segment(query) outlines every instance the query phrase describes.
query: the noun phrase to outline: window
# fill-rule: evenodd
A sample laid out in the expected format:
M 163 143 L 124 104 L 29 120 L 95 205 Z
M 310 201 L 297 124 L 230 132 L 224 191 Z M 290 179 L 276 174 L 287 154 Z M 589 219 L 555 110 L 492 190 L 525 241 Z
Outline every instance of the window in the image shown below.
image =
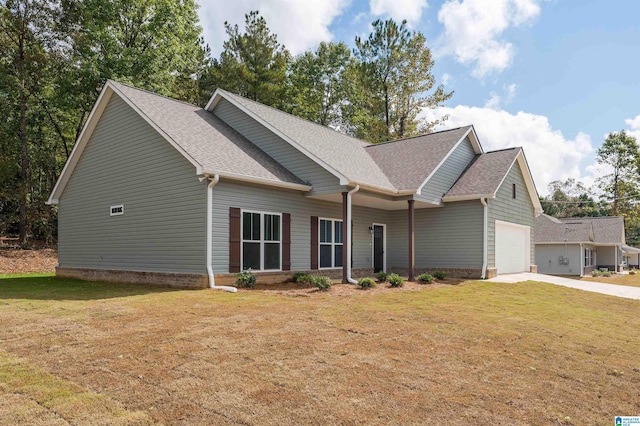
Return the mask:
M 122 204 L 120 205 L 110 206 L 110 216 L 123 215 L 124 213 L 124 205 Z
M 250 269 L 259 271 L 268 270 L 281 270 L 281 214 L 242 211 L 242 269 Z
M 319 219 L 319 255 L 320 257 L 319 268 L 335 268 L 342 267 L 343 242 L 342 221 L 331 219 Z
M 517 187 L 515 183 L 513 184 L 512 185 L 512 198 L 516 199 L 516 191 Z
M 584 257 L 584 265 L 585 267 L 589 267 L 594 265 L 594 250 L 590 248 L 585 248 Z

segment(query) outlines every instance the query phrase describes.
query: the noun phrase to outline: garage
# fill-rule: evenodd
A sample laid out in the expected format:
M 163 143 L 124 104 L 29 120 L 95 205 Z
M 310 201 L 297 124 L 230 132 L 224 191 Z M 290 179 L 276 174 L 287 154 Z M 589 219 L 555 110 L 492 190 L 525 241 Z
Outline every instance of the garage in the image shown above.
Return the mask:
M 503 274 L 525 272 L 529 272 L 530 266 L 530 227 L 513 223 L 500 221 L 496 221 L 495 232 L 495 263 L 498 274 Z

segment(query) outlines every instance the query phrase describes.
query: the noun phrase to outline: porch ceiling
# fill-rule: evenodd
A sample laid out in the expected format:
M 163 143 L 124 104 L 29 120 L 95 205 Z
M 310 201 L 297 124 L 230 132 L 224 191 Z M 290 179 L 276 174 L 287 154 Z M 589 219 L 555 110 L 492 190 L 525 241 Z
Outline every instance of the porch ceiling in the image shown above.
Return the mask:
M 358 192 L 352 195 L 352 204 L 354 205 L 385 210 L 407 210 L 408 208 L 407 199 L 398 199 L 394 200 L 389 198 L 384 198 L 366 193 Z M 342 204 L 342 197 L 341 193 L 329 193 L 331 194 L 309 195 L 305 196 L 309 198 L 339 203 Z M 442 206 L 430 203 L 423 202 L 415 200 L 415 209 L 432 208 L 437 208 Z

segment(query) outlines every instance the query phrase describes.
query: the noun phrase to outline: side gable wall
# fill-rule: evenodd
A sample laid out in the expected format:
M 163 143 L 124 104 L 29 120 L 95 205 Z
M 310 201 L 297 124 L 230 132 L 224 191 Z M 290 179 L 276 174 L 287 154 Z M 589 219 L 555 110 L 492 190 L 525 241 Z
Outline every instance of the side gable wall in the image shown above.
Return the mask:
M 451 154 L 422 189 L 422 194 L 414 196 L 416 200 L 439 204 L 442 197 L 454 184 L 476 155 L 474 150 L 468 137 L 460 143 L 460 145 Z
M 120 98 L 114 94 L 110 100 L 85 149 L 60 199 L 59 210 L 59 263 L 61 267 L 164 272 L 205 273 L 206 191 L 204 184 L 199 183 L 193 166 Z M 109 206 L 124 204 L 124 216 L 110 216 Z
M 495 221 L 497 220 L 530 226 L 530 259 L 531 265 L 535 265 L 535 246 L 534 207 L 527 189 L 524 179 L 523 174 L 518 162 L 516 161 L 507 175 L 496 194 L 496 199 L 488 199 L 488 268 L 495 268 Z M 512 199 L 512 184 L 516 183 L 516 199 Z
M 212 112 L 221 119 L 297 176 L 306 181 L 310 182 L 313 187 L 313 193 L 318 194 L 342 191 L 339 179 L 282 139 L 225 99 L 221 99 Z

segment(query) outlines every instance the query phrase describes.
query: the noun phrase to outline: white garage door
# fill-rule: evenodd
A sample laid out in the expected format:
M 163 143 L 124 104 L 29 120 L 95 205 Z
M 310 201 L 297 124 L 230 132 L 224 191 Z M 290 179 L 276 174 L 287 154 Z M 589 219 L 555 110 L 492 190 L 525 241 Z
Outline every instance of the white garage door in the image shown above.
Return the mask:
M 495 262 L 498 274 L 528 272 L 530 265 L 530 227 L 519 225 L 507 222 L 496 221 L 495 236 Z

